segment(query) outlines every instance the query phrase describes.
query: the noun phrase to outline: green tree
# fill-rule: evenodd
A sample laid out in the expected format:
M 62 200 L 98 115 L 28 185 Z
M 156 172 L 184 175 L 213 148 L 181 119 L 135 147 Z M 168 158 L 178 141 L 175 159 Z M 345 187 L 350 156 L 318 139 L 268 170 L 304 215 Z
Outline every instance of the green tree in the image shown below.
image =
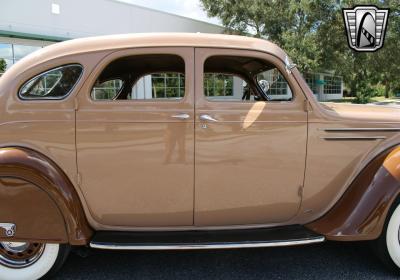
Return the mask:
M 386 34 L 383 48 L 370 56 L 368 63 L 370 63 L 372 73 L 371 77 L 371 81 L 375 83 L 381 83 L 385 88 L 385 97 L 388 98 L 390 94 L 400 87 L 400 81 L 399 77 L 400 69 L 400 64 L 398 60 L 400 57 L 400 50 L 399 46 L 400 42 L 400 1 L 391 1 L 387 0 L 385 1 L 380 1 L 383 6 L 391 8 L 390 9 L 388 29 Z
M 400 70 L 399 65 L 396 61 L 396 57 L 399 57 L 400 51 L 397 46 L 400 40 L 400 20 L 399 5 L 398 1 L 382 0 L 343 0 L 340 8 L 345 7 L 353 7 L 356 5 L 362 5 L 373 4 L 379 7 L 390 8 L 388 29 L 385 38 L 384 47 L 376 52 L 372 53 L 362 53 L 354 51 L 347 46 L 347 38 L 343 26 L 343 21 L 341 13 L 341 9 L 339 9 L 327 20 L 323 23 L 317 33 L 318 38 L 319 48 L 323 48 L 321 68 L 331 69 L 343 77 L 345 84 L 349 87 L 351 95 L 356 97 L 356 102 L 362 103 L 367 102 L 369 98 L 375 95 L 373 85 L 382 84 L 385 88 L 385 96 L 389 98 L 389 92 L 398 86 L 398 80 L 396 77 Z M 328 33 L 329 36 L 323 35 Z
M 1 58 L 0 59 L 0 73 L 1 73 L 5 72 L 6 68 L 7 65 L 5 60 Z
M 332 70 L 337 74 L 342 76 L 352 95 L 358 97 L 359 102 L 364 102 L 373 95 L 372 86 L 378 84 L 384 84 L 387 97 L 390 91 L 399 86 L 397 75 L 400 69 L 396 59 L 399 55 L 400 50 L 398 46 L 400 39 L 399 1 L 381 0 L 344 0 L 340 1 L 332 0 L 290 0 L 286 1 L 268 0 L 200 0 L 209 16 L 219 17 L 229 33 L 236 33 L 265 38 L 275 42 L 288 52 L 289 56 L 297 63 L 301 71 L 311 71 Z M 348 47 L 341 9 L 347 7 L 353 7 L 362 4 L 374 4 L 379 7 L 389 7 L 391 10 L 388 29 L 384 48 L 374 53 L 358 53 Z
M 318 38 L 316 31 L 326 18 L 330 17 L 337 5 L 335 0 L 291 0 L 287 1 L 267 0 L 201 0 L 203 7 L 207 12 L 209 16 L 218 17 L 222 20 L 223 25 L 227 27 L 227 32 L 230 33 L 247 35 L 252 34 L 256 37 L 264 38 L 276 43 L 285 49 L 296 62 L 301 70 L 306 71 L 318 70 L 323 49 L 320 49 L 317 43 Z

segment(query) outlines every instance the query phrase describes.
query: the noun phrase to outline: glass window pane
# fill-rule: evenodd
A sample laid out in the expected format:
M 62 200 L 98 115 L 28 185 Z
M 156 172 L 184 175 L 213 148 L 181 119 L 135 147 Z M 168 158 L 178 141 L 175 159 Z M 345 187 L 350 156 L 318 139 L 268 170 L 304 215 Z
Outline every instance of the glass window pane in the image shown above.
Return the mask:
M 184 78 L 185 66 L 184 60 L 180 57 L 176 55 L 158 54 L 150 54 L 146 55 L 141 55 L 122 57 L 112 62 L 103 70 L 98 79 L 101 82 L 117 78 L 121 79 L 122 88 L 118 88 L 118 93 L 115 89 L 113 94 L 102 94 L 101 98 L 92 94 L 92 98 L 96 100 L 102 99 L 113 100 L 178 100 L 183 98 L 185 93 L 185 82 Z M 98 91 L 97 85 L 100 83 L 98 81 L 93 89 Z
M 269 70 L 261 72 L 262 73 L 257 74 L 257 81 L 260 87 L 268 97 L 272 100 L 283 100 L 287 101 L 292 99 L 292 93 L 290 88 L 286 80 L 279 70 L 275 68 Z
M 8 69 L 14 64 L 12 59 L 4 59 L 6 63 L 6 69 Z
M 4 60 L 6 63 L 6 69 L 9 69 L 13 64 L 12 46 L 11 44 L 6 44 L 0 43 L 0 59 L 4 59 Z
M 341 94 L 341 83 L 342 81 L 340 77 L 335 76 L 325 75 L 324 78 L 324 94 Z
M 0 58 L 7 59 L 8 59 L 12 60 L 13 58 L 12 49 L 12 45 L 10 44 L 6 44 L 0 43 Z
M 306 82 L 314 94 L 318 93 L 317 90 L 317 78 L 316 74 L 309 73 L 305 73 L 304 76 Z
M 248 87 L 248 84 L 240 77 L 236 75 L 231 74 L 217 73 L 204 73 L 204 95 L 210 100 L 218 101 L 220 100 L 231 101 L 254 100 L 254 96 Z M 246 98 L 249 92 L 250 94 L 249 98 Z
M 107 100 L 114 99 L 120 91 L 122 89 L 123 81 L 120 79 L 116 79 L 112 80 L 109 80 L 99 84 L 96 84 L 93 88 L 91 93 L 92 99 L 97 100 Z
M 50 70 L 35 77 L 24 84 L 19 92 L 19 96 L 23 99 L 61 99 L 68 95 L 71 91 L 74 86 L 77 82 L 82 72 L 82 67 L 79 65 L 68 65 L 64 66 Z
M 185 85 L 184 82 L 184 75 L 180 73 L 164 72 L 160 73 L 154 73 L 145 76 L 137 81 L 133 88 L 132 92 L 138 92 L 139 94 L 132 95 L 130 99 L 179 99 L 183 98 Z M 147 89 L 147 88 L 151 88 L 151 96 Z
M 42 47 L 36 46 L 35 46 L 17 45 L 14 45 L 14 58 L 16 61 L 19 60 L 29 54 L 41 48 Z
M 284 77 L 272 64 L 258 58 L 242 56 L 213 56 L 206 59 L 204 63 L 204 81 L 203 79 L 204 94 L 208 100 L 246 102 L 277 100 L 282 101 L 290 101 L 292 98 L 292 93 L 289 86 Z

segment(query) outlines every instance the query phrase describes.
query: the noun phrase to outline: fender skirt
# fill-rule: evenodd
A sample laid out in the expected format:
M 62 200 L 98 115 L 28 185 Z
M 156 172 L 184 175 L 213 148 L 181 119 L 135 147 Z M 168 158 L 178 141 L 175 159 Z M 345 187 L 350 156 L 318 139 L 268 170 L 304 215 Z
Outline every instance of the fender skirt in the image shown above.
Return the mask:
M 8 237 L 4 229 L 0 227 L 0 240 L 58 243 L 69 243 L 73 245 L 86 245 L 93 233 L 86 219 L 80 199 L 73 185 L 65 174 L 52 160 L 37 152 L 26 148 L 11 147 L 9 148 L 0 148 L 0 223 L 15 224 L 15 234 Z
M 372 240 L 379 237 L 383 229 L 388 211 L 400 193 L 400 145 L 381 154 L 371 161 L 358 175 L 341 198 L 330 211 L 321 218 L 305 226 L 306 227 L 325 236 L 329 240 L 347 241 L 366 240 Z

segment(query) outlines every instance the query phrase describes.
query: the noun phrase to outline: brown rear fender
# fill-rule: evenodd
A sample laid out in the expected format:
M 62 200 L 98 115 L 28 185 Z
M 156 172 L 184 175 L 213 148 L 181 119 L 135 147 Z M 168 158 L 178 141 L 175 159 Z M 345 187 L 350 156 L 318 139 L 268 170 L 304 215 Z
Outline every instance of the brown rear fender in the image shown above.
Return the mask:
M 93 233 L 86 219 L 80 199 L 72 183 L 62 170 L 51 160 L 45 156 L 30 149 L 18 147 L 0 148 L 0 223 L 14 223 L 16 227 L 15 237 L 7 237 L 4 230 L 0 228 L 0 240 L 21 240 L 41 242 L 69 243 L 73 245 L 82 245 L 87 244 Z
M 383 228 L 387 214 L 392 204 L 400 194 L 400 146 L 397 146 L 384 152 L 371 161 L 359 174 L 339 201 L 328 213 L 318 220 L 305 226 L 310 229 L 325 236 L 328 239 L 342 241 L 365 240 L 372 240 L 379 237 Z

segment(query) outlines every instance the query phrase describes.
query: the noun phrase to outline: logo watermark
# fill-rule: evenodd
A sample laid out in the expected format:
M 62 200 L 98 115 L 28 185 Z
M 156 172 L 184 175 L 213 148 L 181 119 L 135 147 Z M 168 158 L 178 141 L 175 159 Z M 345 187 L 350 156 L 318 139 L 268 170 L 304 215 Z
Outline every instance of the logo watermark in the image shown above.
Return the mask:
M 383 47 L 389 11 L 389 9 L 381 9 L 375 6 L 357 6 L 352 9 L 342 9 L 343 16 L 346 28 L 347 36 L 349 47 L 357 51 L 364 52 L 373 52 Z

